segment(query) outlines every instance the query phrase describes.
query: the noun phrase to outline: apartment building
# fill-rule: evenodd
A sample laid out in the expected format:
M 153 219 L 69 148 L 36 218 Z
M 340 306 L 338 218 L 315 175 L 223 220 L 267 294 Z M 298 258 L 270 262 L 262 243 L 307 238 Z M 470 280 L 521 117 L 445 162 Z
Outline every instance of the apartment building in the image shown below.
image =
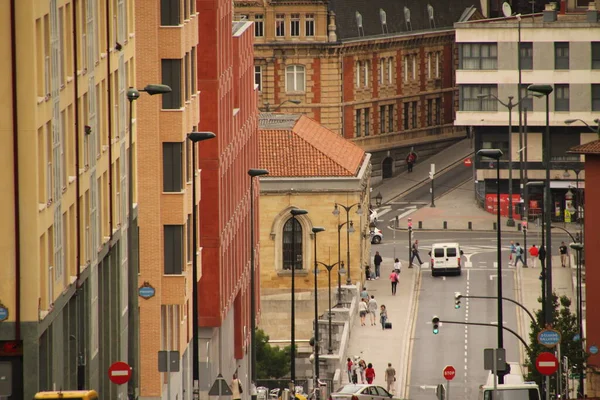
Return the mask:
M 199 208 L 200 242 L 202 249 L 202 269 L 198 287 L 199 292 L 200 384 L 201 396 L 205 395 L 220 372 L 228 382 L 236 370 L 241 381 L 245 395 L 249 392 L 249 347 L 251 318 L 258 318 L 260 313 L 260 286 L 256 289 L 257 315 L 250 315 L 250 257 L 252 248 L 258 255 L 258 224 L 255 224 L 255 243 L 250 244 L 250 179 L 247 173 L 249 168 L 259 168 L 258 149 L 257 95 L 253 81 L 253 31 L 250 21 L 234 21 L 232 2 L 227 0 L 197 0 L 199 40 L 198 59 L 198 88 L 200 92 L 200 115 L 199 130 L 214 132 L 217 138 L 200 143 L 198 157 L 201 173 L 201 195 Z M 254 191 L 254 220 L 258 222 L 258 186 Z M 256 258 L 256 283 L 259 278 L 260 262 Z
M 139 299 L 140 399 L 191 399 L 193 382 L 192 370 L 193 310 L 193 251 L 198 252 L 198 260 L 202 261 L 202 252 L 193 246 L 193 209 L 199 205 L 192 203 L 193 180 L 196 179 L 197 199 L 200 193 L 199 171 L 192 163 L 193 143 L 187 139 L 187 134 L 198 129 L 200 98 L 196 76 L 198 55 L 202 50 L 198 37 L 198 18 L 195 1 L 170 0 L 163 1 L 139 1 L 135 3 L 136 31 L 136 84 L 138 88 L 157 83 L 169 85 L 173 92 L 159 96 L 142 95 L 136 102 L 135 125 L 139 134 L 136 140 L 139 177 L 139 227 L 140 269 L 136 287 L 148 289 L 154 296 Z M 168 355 L 170 361 L 168 373 L 164 363 Z
M 134 83 L 134 29 L 133 2 L 124 0 L 93 1 L 89 0 L 13 0 L 0 3 L 1 36 L 0 85 L 3 90 L 0 111 L 0 131 L 4 140 L 0 155 L 0 250 L 4 260 L 0 273 L 0 342 L 0 363 L 3 377 L 10 376 L 10 393 L 0 393 L 10 399 L 31 399 L 38 390 L 94 388 L 106 399 L 125 398 L 129 389 L 127 385 L 119 386 L 109 383 L 107 370 L 112 362 L 119 360 L 135 364 L 128 352 L 129 321 L 128 268 L 136 268 L 135 250 L 127 248 L 127 191 L 129 175 L 126 166 L 128 146 L 128 122 L 126 88 Z
M 373 2 L 332 0 L 327 2 L 292 1 L 256 2 L 234 1 L 236 13 L 240 18 L 253 21 L 255 37 L 255 82 L 259 89 L 259 105 L 263 111 L 286 111 L 303 113 L 371 153 L 374 179 L 388 178 L 404 169 L 407 153 L 413 148 L 422 158 L 465 136 L 464 128 L 453 125 L 456 91 L 454 75 L 457 58 L 454 45 L 454 22 L 481 17 L 478 3 L 460 0 L 448 8 L 444 1 L 430 1 L 426 4 L 414 1 L 377 0 Z
M 549 96 L 551 192 L 554 209 L 553 220 L 568 222 L 583 217 L 582 208 L 584 195 L 585 173 L 581 156 L 567 153 L 568 149 L 598 138 L 594 121 L 600 108 L 600 21 L 594 3 L 590 3 L 590 9 L 584 13 L 571 13 L 577 4 L 564 2 L 559 6 L 551 3 L 543 13 L 516 17 L 460 23 L 455 25 L 460 61 L 456 77 L 459 90 L 459 109 L 455 120 L 456 125 L 468 127 L 474 134 L 475 151 L 484 148 L 498 148 L 505 152 L 500 164 L 501 213 L 508 215 L 510 186 L 509 181 L 512 174 L 512 188 L 513 218 L 520 219 L 523 213 L 522 205 L 526 203 L 531 217 L 541 214 L 541 195 L 531 195 L 526 201 L 520 187 L 526 180 L 545 180 L 545 171 L 542 161 L 542 139 L 546 124 L 546 109 L 545 98 L 536 98 L 526 90 L 529 84 L 551 84 L 554 90 Z M 491 212 L 495 212 L 496 172 L 494 164 L 487 160 L 476 160 L 474 164 L 476 176 L 475 188 L 481 202 Z M 519 89 L 523 113 L 521 119 L 523 135 L 519 134 L 519 106 L 514 106 L 512 113 L 499 102 L 516 104 L 519 99 Z M 509 117 L 511 117 L 511 133 L 509 138 Z M 512 169 L 509 169 L 509 156 L 512 160 Z

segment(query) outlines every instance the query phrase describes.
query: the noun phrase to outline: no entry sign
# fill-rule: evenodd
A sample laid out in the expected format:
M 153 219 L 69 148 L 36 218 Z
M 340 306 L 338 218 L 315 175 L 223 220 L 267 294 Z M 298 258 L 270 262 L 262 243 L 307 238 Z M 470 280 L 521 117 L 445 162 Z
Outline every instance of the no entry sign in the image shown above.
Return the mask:
M 443 370 L 443 375 L 445 379 L 449 381 L 453 380 L 456 374 L 456 371 L 454 367 L 449 365 L 450 366 L 446 366 Z
M 556 357 L 552 353 L 548 352 L 541 352 L 536 359 L 536 368 L 541 374 L 549 376 L 555 373 L 558 369 L 558 361 Z
M 472 165 L 472 159 L 470 158 L 466 158 L 464 161 L 464 165 L 468 167 L 471 167 Z
M 118 361 L 109 366 L 108 374 L 110 381 L 116 384 L 121 385 L 128 382 L 131 377 L 131 367 L 125 362 Z

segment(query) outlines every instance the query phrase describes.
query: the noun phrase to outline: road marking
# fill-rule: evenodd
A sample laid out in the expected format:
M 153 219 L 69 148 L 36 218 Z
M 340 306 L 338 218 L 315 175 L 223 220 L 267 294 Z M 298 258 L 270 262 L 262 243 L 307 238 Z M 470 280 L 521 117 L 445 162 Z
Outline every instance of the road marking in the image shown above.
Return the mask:
M 497 321 L 493 321 L 489 323 L 493 325 L 498 325 L 498 322 Z M 503 321 L 503 325 L 508 323 L 507 322 L 507 321 Z
M 377 212 L 377 220 L 380 220 L 382 216 L 391 211 L 391 208 L 387 208 L 385 209 Z M 390 221 L 392 221 L 391 219 Z
M 394 218 L 395 219 L 389 220 L 392 221 L 396 219 L 397 217 L 398 219 L 399 220 L 417 211 L 417 207 L 415 205 L 415 207 L 408 210 Z

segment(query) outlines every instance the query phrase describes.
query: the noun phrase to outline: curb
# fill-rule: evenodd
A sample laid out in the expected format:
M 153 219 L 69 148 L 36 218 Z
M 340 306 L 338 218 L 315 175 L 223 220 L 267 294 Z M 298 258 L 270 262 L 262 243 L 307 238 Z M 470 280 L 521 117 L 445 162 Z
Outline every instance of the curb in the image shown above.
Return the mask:
M 409 334 L 405 338 L 405 349 L 403 350 L 404 356 L 403 364 L 405 369 L 403 376 L 405 382 L 398 382 L 401 392 L 399 397 L 405 399 L 409 399 L 410 390 L 411 364 L 413 349 L 413 339 L 416 327 L 418 307 L 418 299 L 420 291 L 422 274 L 420 266 L 412 270 L 417 274 L 414 279 L 413 292 L 410 302 L 409 308 L 410 310 L 409 317 L 411 317 L 412 323 L 408 325 L 405 333 Z

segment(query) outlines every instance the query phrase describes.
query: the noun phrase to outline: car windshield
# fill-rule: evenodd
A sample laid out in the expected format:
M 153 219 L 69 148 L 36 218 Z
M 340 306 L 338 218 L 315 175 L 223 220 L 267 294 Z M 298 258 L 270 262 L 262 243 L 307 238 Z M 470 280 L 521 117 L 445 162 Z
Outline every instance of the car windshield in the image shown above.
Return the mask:
M 354 385 L 345 385 L 337 391 L 337 393 L 350 394 L 357 392 L 361 387 L 362 386 Z

